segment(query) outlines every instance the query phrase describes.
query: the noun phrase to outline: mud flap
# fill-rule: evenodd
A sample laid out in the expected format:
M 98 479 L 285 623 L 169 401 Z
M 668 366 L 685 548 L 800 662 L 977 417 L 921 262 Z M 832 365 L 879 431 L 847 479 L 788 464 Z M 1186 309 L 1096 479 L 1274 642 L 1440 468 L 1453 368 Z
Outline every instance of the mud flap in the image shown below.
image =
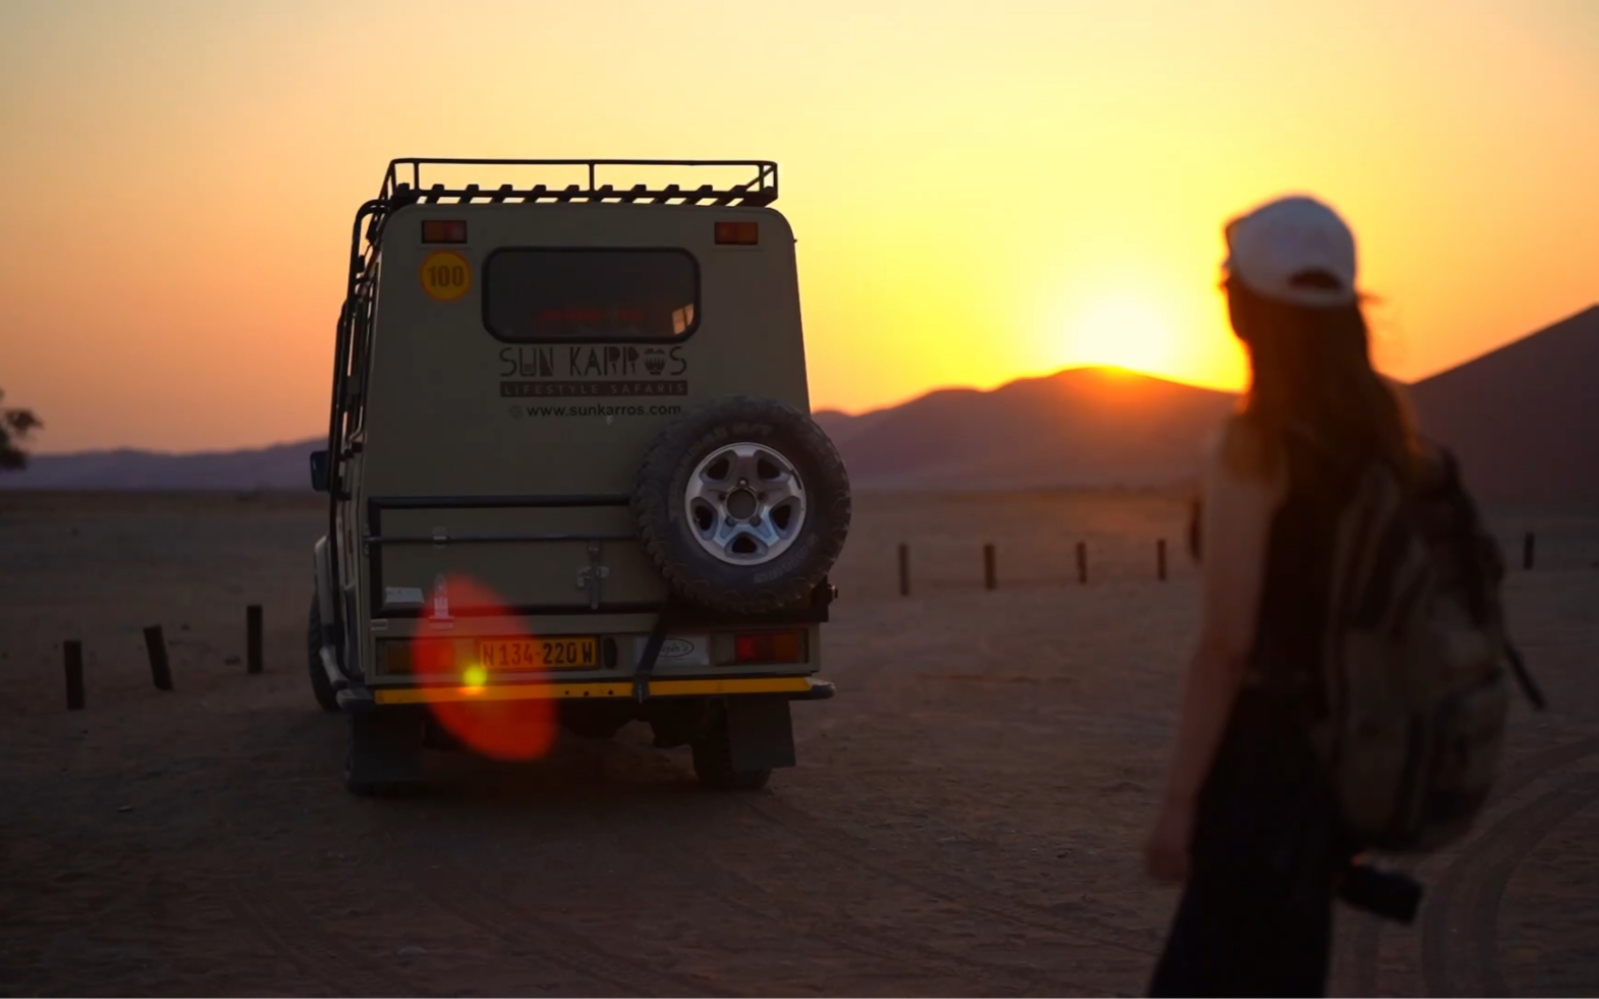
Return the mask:
M 418 782 L 422 777 L 422 751 L 425 719 L 412 710 L 377 710 L 349 713 L 350 737 L 345 775 L 346 782 L 353 789 L 373 790 Z
M 1535 710 L 1542 712 L 1546 707 L 1546 702 L 1540 688 L 1532 678 L 1519 651 L 1514 645 L 1507 641 L 1504 646 L 1513 675 Z
M 645 648 L 637 665 L 633 679 L 633 696 L 635 703 L 642 705 L 648 699 L 650 680 L 668 631 L 672 624 L 679 609 L 676 603 L 669 599 L 662 607 L 647 640 Z
M 786 698 L 762 697 L 737 697 L 726 700 L 725 707 L 729 758 L 734 772 L 742 773 L 796 766 L 796 758 L 789 703 Z

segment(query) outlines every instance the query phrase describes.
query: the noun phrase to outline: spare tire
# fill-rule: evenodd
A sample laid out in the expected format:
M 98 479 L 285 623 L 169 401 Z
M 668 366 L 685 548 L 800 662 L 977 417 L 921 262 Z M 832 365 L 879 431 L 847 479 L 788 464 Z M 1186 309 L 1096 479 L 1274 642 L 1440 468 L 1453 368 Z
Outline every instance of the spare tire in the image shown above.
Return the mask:
M 665 428 L 646 453 L 632 503 L 644 547 L 674 592 L 699 605 L 728 613 L 753 614 L 778 610 L 807 600 L 841 554 L 850 524 L 851 501 L 847 472 L 834 445 L 808 414 L 774 400 L 738 398 L 705 406 Z

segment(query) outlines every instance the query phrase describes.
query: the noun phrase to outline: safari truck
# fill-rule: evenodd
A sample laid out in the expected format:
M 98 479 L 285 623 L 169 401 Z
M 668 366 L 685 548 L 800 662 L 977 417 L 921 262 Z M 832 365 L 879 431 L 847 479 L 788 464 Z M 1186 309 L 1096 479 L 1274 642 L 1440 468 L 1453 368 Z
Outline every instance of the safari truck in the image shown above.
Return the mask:
M 827 578 L 850 527 L 850 486 L 837 450 L 810 417 L 793 232 L 777 210 L 778 166 L 765 161 L 521 160 L 395 159 L 378 195 L 356 212 L 345 302 L 338 323 L 327 448 L 311 455 L 312 484 L 329 495 L 327 535 L 317 541 L 308 646 L 311 687 L 321 708 L 348 716 L 344 782 L 353 793 L 374 794 L 422 780 L 423 748 L 453 748 L 524 759 L 538 755 L 556 730 L 605 739 L 633 720 L 651 725 L 658 748 L 691 746 L 694 771 L 706 787 L 753 790 L 795 759 L 790 702 L 831 698 L 835 688 L 821 679 L 819 630 L 837 593 Z

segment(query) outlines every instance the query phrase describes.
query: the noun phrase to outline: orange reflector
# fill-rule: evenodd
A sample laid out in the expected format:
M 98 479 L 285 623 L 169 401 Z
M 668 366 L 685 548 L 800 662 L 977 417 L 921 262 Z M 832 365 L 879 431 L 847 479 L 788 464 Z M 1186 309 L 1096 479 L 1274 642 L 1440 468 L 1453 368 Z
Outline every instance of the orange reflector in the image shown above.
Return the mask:
M 715 224 L 715 242 L 719 244 L 748 245 L 756 245 L 758 241 L 758 223 L 753 221 L 720 221 Z
M 422 243 L 465 243 L 467 239 L 466 223 L 462 220 L 445 220 L 430 219 L 422 221 Z
M 734 662 L 738 664 L 765 663 L 797 663 L 805 660 L 805 637 L 803 632 L 793 631 L 765 632 L 736 635 L 734 645 Z

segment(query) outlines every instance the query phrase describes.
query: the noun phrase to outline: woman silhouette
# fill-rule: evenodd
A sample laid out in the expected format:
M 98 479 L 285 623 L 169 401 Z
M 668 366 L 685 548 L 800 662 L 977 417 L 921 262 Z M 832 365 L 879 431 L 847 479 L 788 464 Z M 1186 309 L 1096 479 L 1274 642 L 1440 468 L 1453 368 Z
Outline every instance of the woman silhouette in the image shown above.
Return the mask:
M 1240 408 L 1220 430 L 1206 462 L 1196 542 L 1203 549 L 1202 627 L 1186 678 L 1180 727 L 1162 807 L 1145 849 L 1146 868 L 1156 878 L 1185 888 L 1150 988 L 1154 995 L 1317 995 L 1325 993 L 1335 876 L 1359 847 L 1339 829 L 1336 805 L 1306 736 L 1306 691 L 1316 690 L 1334 524 L 1360 475 L 1373 462 L 1388 462 L 1408 476 L 1417 450 L 1411 423 L 1395 387 L 1373 370 L 1357 281 L 1355 238 L 1335 211 L 1311 197 L 1277 199 L 1229 223 L 1224 285 L 1233 329 L 1248 351 L 1253 379 Z

